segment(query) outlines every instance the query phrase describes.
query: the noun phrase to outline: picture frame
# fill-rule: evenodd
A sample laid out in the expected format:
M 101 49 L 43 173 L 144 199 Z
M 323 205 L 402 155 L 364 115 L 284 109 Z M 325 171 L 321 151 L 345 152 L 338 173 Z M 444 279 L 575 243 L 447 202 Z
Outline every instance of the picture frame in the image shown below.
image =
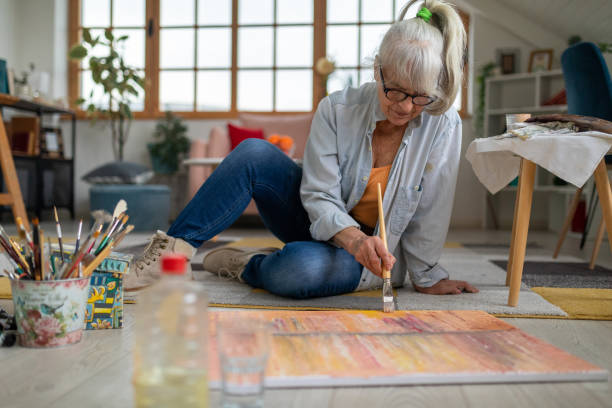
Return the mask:
M 520 72 L 520 48 L 502 48 L 496 50 L 496 58 L 497 64 L 500 68 L 501 74 L 512 74 Z
M 551 69 L 552 65 L 553 53 L 553 49 L 544 49 L 540 50 L 535 50 L 531 52 L 529 61 L 528 72 L 546 71 Z
M 64 147 L 62 133 L 60 128 L 41 128 L 40 145 L 40 149 L 41 155 L 46 157 L 53 158 L 64 158 Z

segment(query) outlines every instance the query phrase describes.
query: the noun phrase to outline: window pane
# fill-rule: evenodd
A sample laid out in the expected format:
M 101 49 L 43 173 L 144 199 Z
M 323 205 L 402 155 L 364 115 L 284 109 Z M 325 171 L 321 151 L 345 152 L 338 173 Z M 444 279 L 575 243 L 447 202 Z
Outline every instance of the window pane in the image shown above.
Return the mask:
M 145 0 L 114 0 L 113 5 L 113 27 L 119 27 L 132 26 L 145 27 Z
M 277 23 L 285 24 L 286 23 L 313 23 L 313 0 L 277 0 Z
M 365 83 L 372 82 L 374 81 L 373 68 L 365 68 L 360 70 L 359 85 L 360 86 L 364 84 Z
M 229 111 L 231 107 L 231 71 L 199 71 L 197 81 L 197 110 L 202 111 Z
M 128 39 L 122 42 L 123 46 L 119 51 L 123 57 L 126 64 L 131 67 L 141 68 L 145 68 L 145 31 L 142 29 L 126 29 L 120 30 L 118 29 L 113 31 L 116 38 L 120 37 L 124 35 L 128 35 Z
M 160 110 L 165 111 L 169 110 L 174 111 L 193 111 L 194 85 L 194 71 L 160 71 Z
M 365 22 L 389 22 L 393 20 L 393 6 L 391 0 L 362 0 L 361 15 L 361 20 Z
M 330 94 L 336 91 L 341 90 L 347 87 L 357 87 L 358 82 L 357 77 L 357 70 L 338 69 L 332 73 L 328 79 L 327 84 L 327 92 Z
M 83 27 L 106 27 L 110 26 L 110 0 L 83 0 L 82 5 L 82 15 L 81 22 Z
M 231 0 L 198 0 L 198 25 L 231 25 L 232 15 L 232 5 Z
M 160 32 L 160 68 L 182 68 L 194 66 L 194 29 L 162 29 Z
M 422 6 L 422 3 L 418 2 L 418 3 L 413 4 L 407 12 L 404 18 L 404 19 L 408 19 L 413 18 L 415 17 L 418 11 Z M 397 1 L 396 3 L 395 10 L 395 19 L 397 20 L 399 17 L 400 13 L 406 2 L 401 2 Z
M 328 26 L 327 31 L 327 55 L 334 60 L 337 66 L 358 66 L 358 59 L 357 26 Z
M 239 0 L 239 7 L 238 24 L 269 24 L 273 23 L 273 0 Z
M 314 64 L 312 63 L 313 55 L 313 31 L 312 27 L 279 27 L 277 33 L 277 66 L 286 67 L 286 66 L 299 67 L 310 67 Z
M 198 29 L 198 67 L 231 67 L 231 28 L 212 28 L 208 29 Z
M 194 0 L 160 0 L 160 22 L 161 26 L 181 26 L 194 25 L 195 19 L 195 5 Z
M 237 80 L 237 102 L 238 110 L 245 111 L 272 111 L 272 70 L 239 70 Z
M 239 28 L 238 35 L 238 67 L 271 67 L 273 64 L 273 29 L 270 27 L 258 27 L 256 28 Z
M 93 56 L 97 57 L 101 57 L 108 56 L 109 52 L 108 51 L 108 47 L 103 46 L 99 44 L 88 53 L 88 57 L 84 58 L 81 62 L 81 68 L 89 68 L 89 58 Z M 96 38 L 104 35 L 104 30 L 100 29 L 90 29 L 90 34 L 92 38 Z
M 331 23 L 348 22 L 358 22 L 358 0 L 327 0 L 327 22 Z
M 369 25 L 361 27 L 361 62 L 372 63 L 375 56 L 378 50 L 378 48 L 386 32 L 390 26 L 388 23 L 384 25 Z
M 80 75 L 81 79 L 80 87 L 81 91 L 81 96 L 87 101 L 82 105 L 85 109 L 89 103 L 92 102 L 99 107 L 108 107 L 108 99 L 103 96 L 104 94 L 102 86 L 94 83 L 91 77 L 91 71 L 82 71 Z M 90 96 L 93 89 L 93 95 L 91 98 Z
M 279 70 L 276 74 L 276 111 L 310 111 L 312 108 L 312 70 Z

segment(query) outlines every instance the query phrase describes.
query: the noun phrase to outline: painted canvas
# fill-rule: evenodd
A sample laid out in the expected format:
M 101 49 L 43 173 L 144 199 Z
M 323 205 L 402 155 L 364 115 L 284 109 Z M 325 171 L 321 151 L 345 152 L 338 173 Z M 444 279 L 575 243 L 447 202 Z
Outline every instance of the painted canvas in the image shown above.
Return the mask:
M 607 380 L 607 371 L 563 351 L 481 311 L 403 311 L 390 314 L 373 311 L 216 311 L 210 313 L 211 336 L 210 347 L 210 387 L 219 387 L 219 363 L 216 350 L 216 322 L 221 319 L 244 320 L 261 319 L 270 323 L 273 328 L 270 357 L 266 374 L 266 386 L 274 388 L 418 384 L 444 384 L 555 381 L 582 381 Z

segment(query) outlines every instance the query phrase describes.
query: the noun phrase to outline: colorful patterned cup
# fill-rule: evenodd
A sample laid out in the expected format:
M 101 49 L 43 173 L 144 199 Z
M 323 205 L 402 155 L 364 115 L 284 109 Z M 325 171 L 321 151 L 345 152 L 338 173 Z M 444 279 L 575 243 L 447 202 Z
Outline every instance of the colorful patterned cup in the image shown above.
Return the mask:
M 89 289 L 90 276 L 76 279 L 35 281 L 31 280 L 12 280 L 11 283 L 16 322 L 18 327 L 18 337 L 20 345 L 27 347 L 53 347 L 76 343 L 81 340 L 85 324 L 85 315 Z

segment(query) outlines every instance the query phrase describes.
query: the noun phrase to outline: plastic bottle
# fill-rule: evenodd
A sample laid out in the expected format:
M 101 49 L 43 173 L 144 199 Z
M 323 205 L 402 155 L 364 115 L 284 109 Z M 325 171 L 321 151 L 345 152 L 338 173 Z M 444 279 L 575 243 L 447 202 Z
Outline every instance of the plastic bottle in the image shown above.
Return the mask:
M 135 321 L 134 368 L 133 379 L 135 406 L 140 408 L 151 407 L 173 407 L 177 408 L 196 407 L 208 407 L 207 353 L 208 329 L 208 320 L 207 316 L 208 298 L 201 284 L 188 280 L 185 275 L 186 258 L 181 255 L 169 254 L 161 259 L 162 277 L 160 281 L 139 295 Z

